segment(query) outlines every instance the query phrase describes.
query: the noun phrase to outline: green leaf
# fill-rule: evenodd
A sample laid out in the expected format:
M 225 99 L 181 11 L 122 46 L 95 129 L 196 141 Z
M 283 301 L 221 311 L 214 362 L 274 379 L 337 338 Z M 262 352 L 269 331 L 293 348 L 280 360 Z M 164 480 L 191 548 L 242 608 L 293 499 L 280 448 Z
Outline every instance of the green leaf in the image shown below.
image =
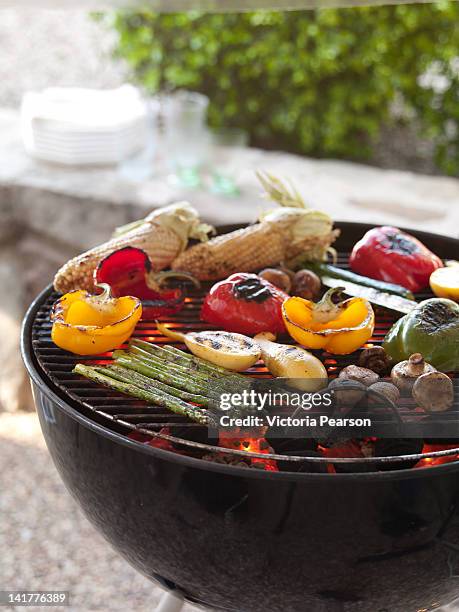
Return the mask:
M 393 103 L 403 101 L 403 117 L 411 117 L 420 131 L 434 141 L 437 164 L 447 173 L 459 174 L 459 52 L 459 3 L 443 0 L 435 4 L 407 5 L 289 12 L 263 11 L 235 14 L 204 14 L 197 12 L 158 15 L 149 11 L 127 11 L 100 14 L 94 17 L 117 33 L 116 55 L 125 59 L 132 73 L 132 78 L 150 91 L 183 87 L 202 92 L 210 97 L 209 120 L 213 126 L 231 125 L 246 128 L 254 145 L 280 148 L 308 155 L 363 159 L 368 157 L 382 127 L 389 122 Z M 446 87 L 438 89 L 434 83 L 446 82 Z

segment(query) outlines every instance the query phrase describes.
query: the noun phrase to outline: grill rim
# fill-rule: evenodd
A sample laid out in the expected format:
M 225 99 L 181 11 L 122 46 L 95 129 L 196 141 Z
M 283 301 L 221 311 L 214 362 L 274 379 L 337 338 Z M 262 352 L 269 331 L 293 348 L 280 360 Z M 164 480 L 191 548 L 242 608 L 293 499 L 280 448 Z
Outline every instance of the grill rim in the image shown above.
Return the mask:
M 408 478 L 425 476 L 424 472 L 431 474 L 442 474 L 459 470 L 459 461 L 415 470 L 411 468 L 377 471 L 343 473 L 279 472 L 253 470 L 231 465 L 220 464 L 154 447 L 130 439 L 124 434 L 115 432 L 107 426 L 101 425 L 84 414 L 73 405 L 73 399 L 57 388 L 41 369 L 34 354 L 32 343 L 32 330 L 35 316 L 42 303 L 53 291 L 52 283 L 41 291 L 28 308 L 22 324 L 20 348 L 23 361 L 31 380 L 46 397 L 72 418 L 97 433 L 129 447 L 165 460 L 206 470 L 224 473 L 228 475 L 243 475 L 254 478 L 271 479 L 281 478 L 293 481 L 301 480 L 339 478 L 346 481 L 361 480 L 402 480 Z M 448 236 L 406 228 L 399 228 L 415 235 L 422 240 L 429 242 L 437 240 L 450 242 L 456 248 L 458 240 Z M 455 448 L 445 451 L 412 455 L 401 455 L 396 461 L 402 461 L 406 459 L 445 456 L 457 453 Z M 364 233 L 375 225 L 355 222 L 335 221 L 335 226 L 343 229 L 356 227 Z M 225 225 L 217 228 L 222 234 L 241 227 L 241 225 Z M 358 460 L 354 463 L 363 463 Z

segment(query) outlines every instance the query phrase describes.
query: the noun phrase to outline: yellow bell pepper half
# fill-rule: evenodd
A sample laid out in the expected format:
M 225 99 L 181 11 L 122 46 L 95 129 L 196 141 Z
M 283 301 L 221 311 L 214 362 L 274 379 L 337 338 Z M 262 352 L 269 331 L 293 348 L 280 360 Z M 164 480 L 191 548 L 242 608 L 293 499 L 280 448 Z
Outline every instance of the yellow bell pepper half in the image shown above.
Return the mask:
M 79 355 L 95 355 L 109 351 L 119 346 L 131 336 L 142 313 L 142 305 L 138 298 L 128 296 L 117 298 L 112 298 L 109 285 L 99 285 L 105 290 L 99 295 L 92 295 L 85 291 L 81 290 L 72 291 L 62 296 L 53 306 L 51 317 L 53 323 L 51 336 L 54 343 L 61 348 Z
M 340 299 L 343 289 L 338 287 L 329 290 L 318 304 L 299 297 L 291 297 L 285 300 L 282 308 L 284 321 L 289 334 L 300 344 L 309 349 L 323 349 L 333 354 L 348 354 L 358 349 L 370 339 L 374 330 L 375 318 L 373 308 L 367 300 L 360 298 Z
M 437 269 L 432 273 L 429 280 L 432 291 L 437 297 L 446 298 L 456 301 L 459 301 L 459 262 L 455 261 L 448 261 L 445 266 Z

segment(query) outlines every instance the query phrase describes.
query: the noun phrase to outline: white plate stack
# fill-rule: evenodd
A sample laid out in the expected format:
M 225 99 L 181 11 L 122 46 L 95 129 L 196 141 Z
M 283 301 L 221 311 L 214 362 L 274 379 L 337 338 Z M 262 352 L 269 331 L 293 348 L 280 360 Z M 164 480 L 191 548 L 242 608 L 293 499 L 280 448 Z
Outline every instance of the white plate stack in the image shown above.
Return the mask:
M 95 165 L 116 164 L 145 148 L 148 132 L 148 122 L 146 106 L 137 89 L 129 85 L 124 85 L 114 90 L 94 90 L 78 88 L 50 88 L 38 93 L 31 92 L 24 95 L 21 110 L 22 133 L 24 145 L 28 153 L 41 160 L 68 165 Z

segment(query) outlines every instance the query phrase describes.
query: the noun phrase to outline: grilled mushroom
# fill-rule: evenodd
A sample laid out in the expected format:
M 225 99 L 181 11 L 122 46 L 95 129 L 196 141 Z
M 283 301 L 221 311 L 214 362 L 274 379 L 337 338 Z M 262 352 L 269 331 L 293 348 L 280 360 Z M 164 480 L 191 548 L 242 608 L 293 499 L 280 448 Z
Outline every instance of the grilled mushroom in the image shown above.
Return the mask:
M 319 297 L 321 289 L 321 279 L 311 270 L 304 269 L 297 271 L 293 278 L 292 295 L 304 298 L 302 299 L 314 300 Z
M 367 387 L 368 387 L 375 383 L 379 380 L 379 375 L 373 371 L 367 368 L 360 367 L 355 365 L 350 365 L 342 369 L 338 377 L 342 380 L 347 380 L 361 383 Z
M 368 400 L 370 404 L 379 404 L 384 402 L 378 395 L 384 396 L 388 400 L 396 405 L 400 397 L 400 391 L 396 386 L 389 382 L 382 381 L 378 381 L 369 387 L 369 395 Z M 372 391 L 377 393 L 371 393 Z
M 259 277 L 271 283 L 286 293 L 290 293 L 292 282 L 290 276 L 286 272 L 279 269 L 273 268 L 266 268 L 259 273 Z
M 328 390 L 332 390 L 337 404 L 340 408 L 347 408 L 349 409 L 356 405 L 365 395 L 367 387 L 359 381 L 351 380 L 345 380 L 341 378 L 337 378 L 332 380 L 328 386 Z
M 436 371 L 432 371 L 424 374 L 417 378 L 413 386 L 412 393 L 413 397 L 418 404 L 428 412 L 442 412 L 447 410 L 452 406 L 454 399 L 454 395 L 453 384 L 450 378 L 446 374 Z
M 415 353 L 410 356 L 408 360 L 400 362 L 393 367 L 391 373 L 392 382 L 398 387 L 401 392 L 411 392 L 414 384 L 417 378 L 426 373 L 437 371 L 433 366 L 425 361 L 421 353 Z
M 382 346 L 372 346 L 361 351 L 359 359 L 359 366 L 365 368 L 372 370 L 381 376 L 382 375 L 389 371 L 392 361 L 390 357 L 386 353 Z

